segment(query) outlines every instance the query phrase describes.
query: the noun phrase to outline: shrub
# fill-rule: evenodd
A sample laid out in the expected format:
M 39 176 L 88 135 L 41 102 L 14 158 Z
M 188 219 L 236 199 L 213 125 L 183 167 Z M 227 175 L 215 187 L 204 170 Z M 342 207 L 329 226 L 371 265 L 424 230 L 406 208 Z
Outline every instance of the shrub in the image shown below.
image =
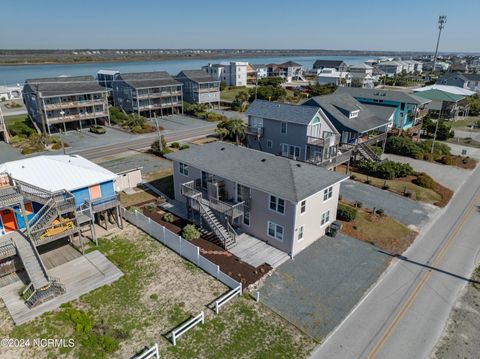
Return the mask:
M 52 150 L 58 150 L 62 148 L 62 144 L 60 143 L 55 143 L 51 146 Z
M 344 221 L 349 222 L 355 220 L 355 219 L 357 215 L 357 211 L 355 208 L 339 203 L 337 210 L 337 218 Z
M 377 214 L 381 216 L 384 215 L 384 210 L 380 208 L 381 209 L 377 209 L 376 211 L 376 215 Z
M 164 221 L 168 223 L 172 223 L 174 220 L 174 216 L 170 213 L 165 213 L 162 218 Z
M 21 152 L 24 156 L 25 155 L 31 154 L 35 152 L 35 150 L 31 148 L 25 148 L 24 149 L 23 148 Z
M 365 182 L 365 184 L 371 184 L 371 180 L 369 179 L 368 178 Z
M 382 189 L 387 190 L 391 187 L 387 184 L 384 184 L 382 187 Z
M 185 240 L 191 241 L 200 238 L 201 234 L 197 228 L 192 224 L 188 224 L 183 228 L 182 235 Z
M 170 146 L 173 148 L 179 148 L 180 146 L 181 145 L 177 142 L 172 142 Z
M 353 174 L 349 177 L 353 180 L 354 180 L 358 177 L 354 174 Z
M 385 152 L 404 156 L 413 157 L 417 156 L 423 153 L 423 148 L 418 145 L 410 139 L 403 137 L 391 136 L 387 138 L 385 149 Z
M 371 160 L 364 160 L 359 163 L 357 167 L 358 167 L 359 171 L 369 176 L 372 176 L 384 179 L 392 179 L 396 178 L 405 177 L 413 173 L 412 167 L 408 164 L 399 163 L 392 161 L 387 161 L 380 163 L 375 162 Z
M 410 198 L 412 197 L 412 193 L 409 191 L 405 191 L 404 194 L 405 197 Z
M 443 143 L 436 141 L 434 145 L 434 149 L 433 154 L 437 156 L 447 155 L 451 155 L 450 147 L 447 145 Z M 427 141 L 423 141 L 419 144 L 425 153 L 431 153 L 432 144 L 432 140 L 425 140 Z
M 222 121 L 226 119 L 227 119 L 227 117 L 221 114 L 213 112 L 209 112 L 207 115 L 207 119 L 209 122 L 213 122 Z
M 179 149 L 181 150 L 188 149 L 191 147 L 187 144 L 183 144 Z
M 424 188 L 433 189 L 435 185 L 435 183 L 434 181 L 428 174 L 424 173 L 419 173 L 417 176 L 417 177 L 413 182 L 417 185 Z
M 439 162 L 446 165 L 455 165 L 456 163 L 456 158 L 455 156 L 447 155 L 446 156 L 442 156 L 442 157 L 438 159 L 438 163 Z
M 363 206 L 363 203 L 359 201 L 356 201 L 355 203 L 355 207 L 360 208 L 364 207 Z
M 93 321 L 85 312 L 78 310 L 74 308 L 69 308 L 65 313 L 66 318 L 70 320 L 75 326 L 75 331 L 78 332 L 85 333 L 89 333 L 93 326 Z

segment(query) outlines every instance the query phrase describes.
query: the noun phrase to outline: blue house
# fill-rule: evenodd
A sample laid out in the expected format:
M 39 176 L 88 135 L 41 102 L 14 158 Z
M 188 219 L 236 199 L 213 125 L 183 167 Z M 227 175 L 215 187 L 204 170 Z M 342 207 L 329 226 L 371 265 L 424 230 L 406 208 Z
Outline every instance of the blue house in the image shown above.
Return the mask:
M 415 126 L 421 122 L 421 118 L 425 115 L 424 106 L 431 101 L 415 95 L 409 94 L 405 92 L 396 90 L 372 89 L 365 88 L 341 87 L 336 90 L 335 94 L 348 94 L 352 96 L 361 103 L 366 104 L 392 108 L 395 109 L 393 117 L 393 126 L 394 128 L 406 130 Z

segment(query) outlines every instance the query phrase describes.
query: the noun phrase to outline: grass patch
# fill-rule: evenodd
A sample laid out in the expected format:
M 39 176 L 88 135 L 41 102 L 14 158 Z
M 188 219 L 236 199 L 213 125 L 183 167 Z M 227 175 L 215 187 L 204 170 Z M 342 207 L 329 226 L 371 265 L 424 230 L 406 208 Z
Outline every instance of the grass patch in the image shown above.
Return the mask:
M 454 144 L 462 145 L 470 147 L 479 148 L 480 148 L 480 141 L 477 141 L 471 138 L 461 138 L 455 137 L 447 140 L 449 141 L 447 142 Z
M 120 201 L 123 206 L 127 208 L 133 206 L 137 205 L 137 204 L 146 202 L 158 198 L 154 194 L 137 188 L 135 194 L 133 194 L 129 195 L 122 192 L 120 194 Z
M 173 168 L 167 168 L 157 171 L 148 173 L 144 175 L 144 180 L 150 184 L 169 197 L 172 198 L 174 197 L 173 176 Z
M 404 225 L 390 217 L 383 215 L 373 214 L 371 209 L 365 209 L 357 208 L 357 215 L 354 221 L 348 222 L 344 222 L 342 230 L 348 235 L 376 246 L 392 253 L 402 253 L 406 250 L 416 237 L 417 233 L 411 230 Z M 352 207 L 349 203 L 348 206 Z
M 248 93 L 248 88 L 246 87 L 227 87 L 227 88 L 222 91 L 221 90 L 220 97 L 222 101 L 233 101 L 237 95 L 239 93 L 243 91 Z
M 473 117 L 468 117 L 454 121 L 450 122 L 451 126 L 453 129 L 466 130 L 480 131 L 480 128 L 477 128 L 471 129 L 471 127 L 477 124 L 480 120 L 480 116 L 471 116 Z

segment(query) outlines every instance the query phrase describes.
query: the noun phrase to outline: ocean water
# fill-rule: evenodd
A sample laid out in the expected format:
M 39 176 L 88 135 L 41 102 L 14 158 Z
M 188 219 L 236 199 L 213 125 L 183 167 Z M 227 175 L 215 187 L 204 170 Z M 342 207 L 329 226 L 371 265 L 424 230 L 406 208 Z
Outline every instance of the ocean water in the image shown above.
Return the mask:
M 171 75 L 175 75 L 182 70 L 193 69 L 198 69 L 210 62 L 215 63 L 222 61 L 244 61 L 255 64 L 281 63 L 290 60 L 300 63 L 307 69 L 311 68 L 315 60 L 322 59 L 342 60 L 349 64 L 354 64 L 364 62 L 372 57 L 363 56 L 288 56 L 284 57 L 259 57 L 212 59 L 185 59 L 154 61 L 113 62 L 71 64 L 26 65 L 4 66 L 0 66 L 0 85 L 22 84 L 26 79 L 33 78 L 55 77 L 62 75 L 95 75 L 101 69 L 117 70 L 122 72 L 168 71 Z

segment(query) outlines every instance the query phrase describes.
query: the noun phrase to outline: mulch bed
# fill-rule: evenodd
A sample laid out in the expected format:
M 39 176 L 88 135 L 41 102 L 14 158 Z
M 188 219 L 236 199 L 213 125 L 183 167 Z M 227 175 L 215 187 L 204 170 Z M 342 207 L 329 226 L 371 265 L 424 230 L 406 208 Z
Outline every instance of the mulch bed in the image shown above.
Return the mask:
M 260 279 L 273 268 L 264 263 L 256 268 L 242 261 L 241 259 L 217 245 L 202 238 L 191 241 L 200 248 L 203 256 L 212 262 L 220 266 L 220 269 L 234 279 L 242 283 L 244 288 L 256 282 Z
M 213 243 L 204 238 L 200 238 L 191 242 L 193 244 L 200 247 L 201 255 L 219 266 L 222 271 L 234 279 L 242 283 L 242 287 L 246 287 L 256 282 L 273 269 L 267 264 L 262 264 L 256 268 L 243 261 L 232 253 Z M 152 211 L 142 206 L 143 214 L 165 227 L 177 235 L 181 235 L 183 229 L 187 224 L 191 224 L 191 222 L 175 216 L 176 220 L 171 223 L 166 222 L 162 219 L 163 215 L 158 213 L 157 210 Z M 154 203 L 154 200 L 143 203 L 143 205 Z

